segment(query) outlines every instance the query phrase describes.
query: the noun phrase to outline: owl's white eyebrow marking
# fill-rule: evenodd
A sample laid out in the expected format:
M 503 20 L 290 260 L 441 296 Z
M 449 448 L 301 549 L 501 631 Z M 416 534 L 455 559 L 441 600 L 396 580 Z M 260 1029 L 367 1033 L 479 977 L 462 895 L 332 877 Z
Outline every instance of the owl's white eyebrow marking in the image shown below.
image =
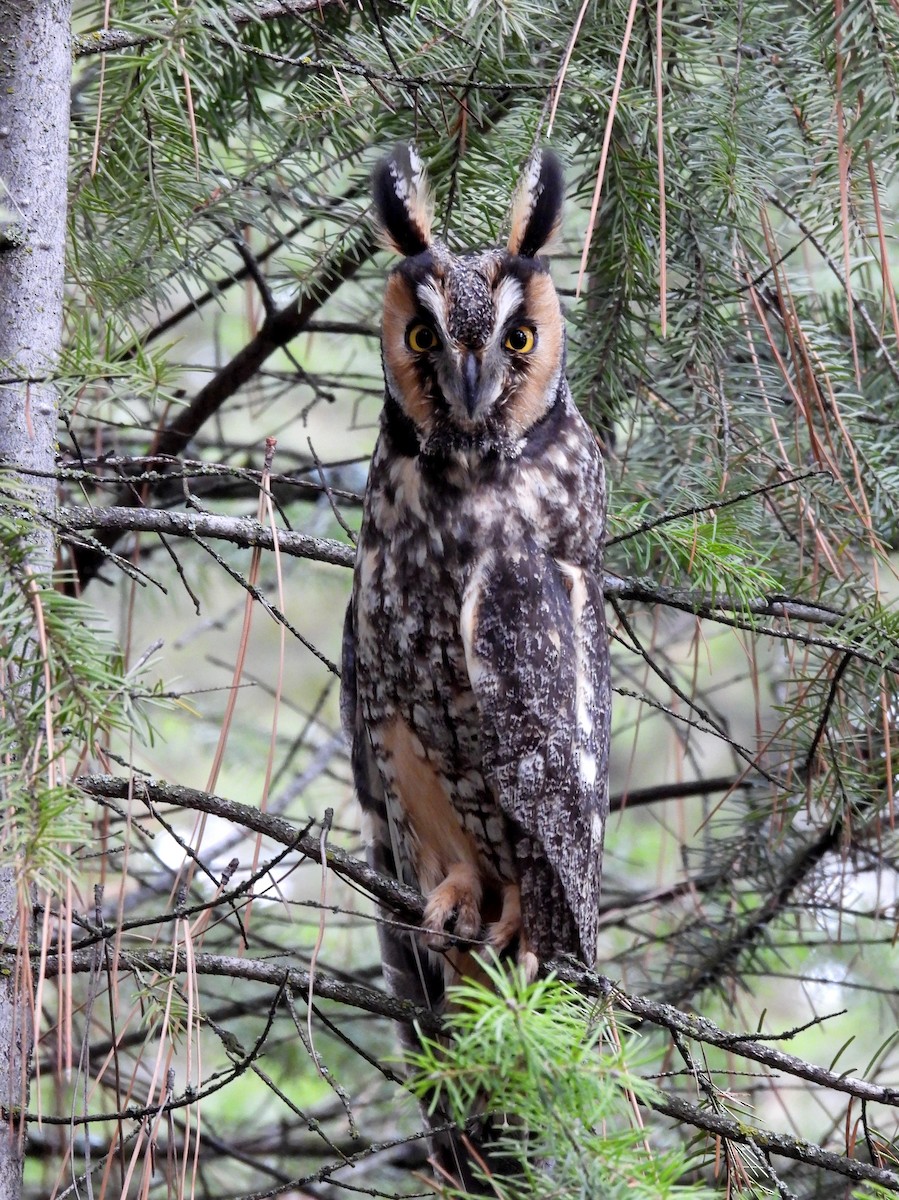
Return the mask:
M 521 303 L 523 298 L 523 293 L 520 281 L 512 277 L 506 277 L 500 283 L 494 292 L 495 313 L 494 338 L 501 336 L 510 316 Z
M 439 329 L 441 337 L 444 342 L 450 340 L 448 329 L 446 309 L 446 298 L 433 283 L 429 282 L 418 285 L 416 292 L 418 302 L 431 313 Z

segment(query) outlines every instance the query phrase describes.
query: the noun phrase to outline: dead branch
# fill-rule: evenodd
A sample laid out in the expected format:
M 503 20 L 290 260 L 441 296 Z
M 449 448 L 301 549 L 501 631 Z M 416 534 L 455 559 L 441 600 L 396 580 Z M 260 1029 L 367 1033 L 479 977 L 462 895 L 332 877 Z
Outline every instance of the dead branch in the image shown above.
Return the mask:
M 180 453 L 203 426 L 239 388 L 249 381 L 268 358 L 291 341 L 336 290 L 354 275 L 376 248 L 374 234 L 367 232 L 359 236 L 340 252 L 323 264 L 320 274 L 309 284 L 306 293 L 268 315 L 254 337 L 199 390 L 193 398 L 154 439 L 151 452 L 160 456 L 173 456 Z M 82 588 L 93 578 L 105 559 L 96 549 L 82 546 L 76 548 L 74 556 L 78 580 Z M 114 545 L 123 531 L 122 526 L 103 530 L 100 540 L 108 549 Z M 132 488 L 127 485 L 118 496 L 119 505 L 129 507 L 138 503 Z

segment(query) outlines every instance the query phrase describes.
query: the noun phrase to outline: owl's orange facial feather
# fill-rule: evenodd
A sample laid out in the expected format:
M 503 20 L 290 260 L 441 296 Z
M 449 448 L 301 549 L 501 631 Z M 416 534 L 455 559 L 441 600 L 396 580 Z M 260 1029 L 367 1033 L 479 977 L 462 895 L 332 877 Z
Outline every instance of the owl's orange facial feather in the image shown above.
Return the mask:
M 556 291 L 548 274 L 535 272 L 528 278 L 526 289 L 525 320 L 521 323 L 531 325 L 535 332 L 535 346 L 526 359 L 526 367 L 514 387 L 510 388 L 504 406 L 504 416 L 514 436 L 523 436 L 527 430 L 543 417 L 553 401 L 563 367 L 564 335 L 563 320 Z
M 409 281 L 398 271 L 389 276 L 386 290 L 382 323 L 382 344 L 384 368 L 388 389 L 419 431 L 427 435 L 433 422 L 434 408 L 427 381 L 422 374 L 419 359 L 406 343 L 406 331 L 419 318 L 420 309 Z

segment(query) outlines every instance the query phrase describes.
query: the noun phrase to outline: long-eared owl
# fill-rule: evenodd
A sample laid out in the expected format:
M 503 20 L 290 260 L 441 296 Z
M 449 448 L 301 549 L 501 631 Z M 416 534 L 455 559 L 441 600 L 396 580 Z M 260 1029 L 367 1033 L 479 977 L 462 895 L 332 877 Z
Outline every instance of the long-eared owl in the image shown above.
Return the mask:
M 540 962 L 567 952 L 593 965 L 607 789 L 610 689 L 601 577 L 605 497 L 602 461 L 595 438 L 574 405 L 565 373 L 566 334 L 558 297 L 540 253 L 559 225 L 564 184 L 557 159 L 546 151 L 531 158 L 513 203 L 508 246 L 457 254 L 432 235 L 431 203 L 422 165 L 413 150 L 399 147 L 374 172 L 374 206 L 385 237 L 402 258 L 387 279 L 382 329 L 385 400 L 367 488 L 344 644 L 342 708 L 374 866 L 420 888 L 428 902 L 420 934 L 382 930 L 385 977 L 390 990 L 423 1004 L 439 1005 L 446 984 L 466 973 L 479 946 L 513 955 L 532 973 Z

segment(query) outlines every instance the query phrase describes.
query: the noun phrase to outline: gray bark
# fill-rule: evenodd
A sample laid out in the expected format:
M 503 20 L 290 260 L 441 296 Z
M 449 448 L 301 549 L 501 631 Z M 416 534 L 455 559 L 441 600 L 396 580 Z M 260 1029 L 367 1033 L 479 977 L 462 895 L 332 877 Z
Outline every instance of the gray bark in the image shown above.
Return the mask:
M 62 331 L 68 122 L 71 67 L 71 6 L 69 0 L 0 0 L 0 468 L 0 502 L 25 516 L 31 505 L 49 515 L 56 500 L 52 477 L 20 476 L 8 467 L 53 472 L 58 398 L 52 379 L 58 360 Z M 32 1038 L 24 989 L 31 984 L 13 972 L 0 977 L 0 1104 L 9 1116 L 0 1122 L 0 1197 L 17 1200 L 22 1190 L 23 1137 L 16 1113 L 26 1105 Z M 27 936 L 27 896 L 20 899 L 11 867 L 0 868 L 0 940 L 14 945 Z M 36 575 L 46 576 L 53 567 L 53 537 L 47 520 L 32 521 L 24 539 L 27 568 Z M 15 649 L 27 654 L 27 645 Z
M 52 378 L 58 360 L 62 329 L 69 94 L 71 70 L 70 33 L 71 8 L 69 0 L 0 0 L 0 289 L 0 462 L 53 472 L 58 396 Z M 52 536 L 46 529 L 35 527 L 31 558 L 34 571 L 46 571 L 52 564 Z M 54 503 L 54 481 L 31 476 L 27 484 L 29 501 L 47 510 Z

